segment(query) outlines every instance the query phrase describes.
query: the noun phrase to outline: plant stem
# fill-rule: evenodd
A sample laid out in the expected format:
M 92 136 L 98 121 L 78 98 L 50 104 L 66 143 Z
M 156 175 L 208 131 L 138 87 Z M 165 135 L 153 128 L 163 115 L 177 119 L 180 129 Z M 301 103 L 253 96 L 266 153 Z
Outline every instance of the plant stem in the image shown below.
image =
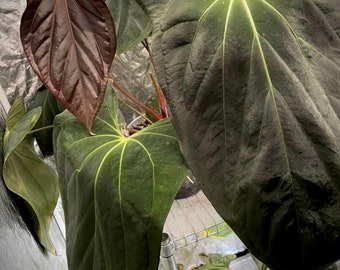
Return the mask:
M 161 112 L 163 118 L 167 118 L 169 117 L 166 105 L 166 101 L 163 93 L 160 87 L 152 73 L 150 73 L 150 75 L 154 88 L 155 89 L 159 104 Z
M 156 92 L 159 103 L 160 108 L 163 118 L 165 118 L 169 117 L 169 116 L 166 105 L 166 101 L 164 95 L 160 86 L 157 80 L 153 75 L 154 74 L 150 73 L 150 76 L 153 83 L 154 88 Z M 150 60 L 154 72 L 156 72 L 155 64 L 151 51 L 151 49 L 147 40 L 146 38 L 142 43 L 146 50 L 147 50 Z
M 149 123 L 154 123 L 149 119 L 141 112 L 134 108 L 123 100 L 122 99 L 118 99 L 118 102 L 122 103 L 123 105 L 127 107 L 131 110 L 133 111 L 138 115 L 146 119 Z
M 145 48 L 147 51 L 152 65 L 154 70 L 155 70 L 155 65 L 154 60 L 152 56 L 151 50 L 148 42 L 147 39 L 144 39 L 144 41 L 142 43 Z
M 112 79 L 112 83 L 115 88 L 116 89 L 129 99 L 135 104 L 142 108 L 144 110 L 152 115 L 157 121 L 162 119 L 162 115 L 158 113 L 148 106 L 141 102 L 124 89 L 116 82 L 113 80 Z
M 48 129 L 52 129 L 53 127 L 53 125 L 48 125 L 50 126 L 47 126 L 36 129 L 30 131 L 29 134 L 33 134 L 37 132 L 43 131 Z
M 151 51 L 151 49 L 147 40 L 148 39 L 144 39 L 144 41 L 142 43 L 146 50 L 147 50 L 152 66 L 154 71 L 156 71 L 155 67 L 156 67 Z

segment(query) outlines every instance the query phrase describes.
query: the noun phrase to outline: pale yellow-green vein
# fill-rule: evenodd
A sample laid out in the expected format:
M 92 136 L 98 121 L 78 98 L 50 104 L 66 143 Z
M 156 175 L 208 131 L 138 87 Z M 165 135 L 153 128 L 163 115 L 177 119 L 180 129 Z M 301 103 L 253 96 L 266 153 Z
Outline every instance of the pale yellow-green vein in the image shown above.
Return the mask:
M 118 127 L 117 129 L 118 125 L 118 122 L 114 123 L 114 125 L 111 124 L 103 119 L 99 117 L 96 118 L 96 119 L 101 122 L 108 126 L 109 127 L 118 134 L 120 134 L 120 131 Z
M 226 42 L 228 30 L 228 28 L 230 20 L 231 12 L 234 0 L 231 0 L 228 7 L 225 22 L 222 44 L 222 79 L 223 105 L 223 111 L 224 135 L 224 139 L 225 147 L 227 144 L 227 125 L 225 117 L 226 113 L 226 99 L 225 72 L 225 64 L 226 58 L 225 60 L 226 50 Z
M 221 0 L 214 0 L 214 2 L 209 5 L 204 11 L 198 20 L 198 22 L 195 31 L 194 36 L 192 40 L 192 43 L 196 40 L 201 23 L 203 19 L 209 11 L 214 5 L 219 1 Z M 193 53 L 193 47 L 195 47 L 191 45 L 189 53 L 189 57 L 187 62 L 187 66 L 191 65 L 190 64 L 190 61 L 189 61 Z M 185 72 L 186 73 L 187 73 L 188 67 Z M 184 78 L 187 77 L 185 76 L 187 75 L 185 73 Z
M 94 140 L 96 140 L 100 138 L 110 139 L 110 141 L 117 141 L 122 140 L 123 137 L 118 135 L 110 134 L 97 134 L 99 135 L 92 136 L 88 136 L 81 139 L 75 141 L 68 145 L 67 148 L 69 149 L 78 145 L 79 144 L 90 142 Z M 113 138 L 111 139 L 109 138 Z
M 121 183 L 122 173 L 123 159 L 128 140 L 125 140 L 123 145 L 121 153 L 119 162 L 118 181 L 118 198 L 120 206 L 120 210 L 122 222 L 123 229 L 124 233 L 124 238 L 125 246 L 127 249 L 128 243 L 127 245 L 126 232 L 126 228 L 124 216 L 124 212 L 122 206 L 122 198 Z M 125 254 L 125 262 L 127 266 L 128 260 L 127 255 L 128 255 L 126 251 Z
M 215 4 L 219 2 L 221 0 L 214 0 L 213 3 L 210 4 L 210 6 L 208 6 L 208 8 L 203 12 L 198 21 L 198 24 L 197 29 L 198 29 L 201 22 L 205 16 Z M 195 37 L 197 33 L 197 32 L 196 30 Z
M 276 105 L 275 93 L 276 91 L 273 85 L 268 67 L 264 53 L 259 35 L 252 15 L 246 0 L 241 0 L 253 32 L 254 38 L 258 47 L 258 48 L 265 73 L 272 102 L 275 112 L 275 117 L 276 117 L 280 133 L 281 141 L 285 159 L 286 166 L 289 173 L 291 179 L 290 163 L 289 165 L 288 155 L 286 147 L 285 142 L 280 116 L 278 110 L 277 103 Z
M 284 16 L 274 7 L 265 0 L 261 0 L 268 8 L 280 17 L 280 18 L 286 25 L 290 30 L 296 39 L 298 40 L 298 36 L 294 30 Z
M 93 149 L 83 160 L 81 164 L 78 169 L 80 172 L 82 169 L 86 164 L 89 159 L 102 149 L 105 148 L 106 148 L 110 145 L 114 145 L 107 151 L 109 152 L 113 150 L 114 150 L 121 145 L 123 141 L 121 141 L 117 143 L 117 141 L 110 141 L 105 143 L 100 145 L 100 146 Z
M 109 114 L 112 121 L 114 125 L 113 129 L 114 128 L 119 126 L 118 117 L 118 100 L 115 96 L 113 103 L 114 101 L 114 104 L 109 104 L 109 102 L 105 99 L 104 98 L 104 103 L 108 109 L 110 113 Z M 113 88 L 112 83 L 112 79 L 109 79 L 108 84 L 110 83 L 112 88 L 111 90 L 114 91 Z
M 100 175 L 103 165 L 112 152 L 118 147 L 122 145 L 123 142 L 121 142 L 108 150 L 101 160 L 97 169 L 94 181 L 93 189 L 94 193 L 94 207 L 96 223 L 97 225 L 97 222 L 98 218 L 96 209 L 97 199 L 97 191 L 96 193 L 98 183 L 98 179 Z M 107 256 L 108 258 L 109 254 L 105 254 L 109 252 L 110 251 L 103 252 L 105 252 L 104 257 L 106 262 L 108 261 Z M 101 239 L 102 238 L 103 238 L 102 232 L 100 231 L 99 231 Z M 96 234 L 97 228 L 98 226 L 94 227 L 96 228 L 95 232 Z M 124 224 L 123 227 L 125 227 Z M 124 145 L 125 147 L 125 144 Z
M 261 0 L 264 4 L 265 5 L 272 11 L 279 16 L 279 17 L 289 29 L 294 37 L 300 50 L 302 54 L 303 55 L 304 55 L 303 48 L 302 43 L 301 45 L 301 40 L 309 45 L 307 42 L 300 38 L 293 28 L 284 16 L 274 7 L 265 0 Z M 312 46 L 311 45 L 311 49 L 317 52 L 319 52 Z
M 130 138 L 130 141 L 133 142 L 137 143 L 143 149 L 146 154 L 147 155 L 152 167 L 152 172 L 153 188 L 153 197 L 152 201 L 154 201 L 155 195 L 155 184 L 156 186 L 155 177 L 155 165 L 152 159 L 151 154 L 145 146 L 139 141 L 134 138 Z

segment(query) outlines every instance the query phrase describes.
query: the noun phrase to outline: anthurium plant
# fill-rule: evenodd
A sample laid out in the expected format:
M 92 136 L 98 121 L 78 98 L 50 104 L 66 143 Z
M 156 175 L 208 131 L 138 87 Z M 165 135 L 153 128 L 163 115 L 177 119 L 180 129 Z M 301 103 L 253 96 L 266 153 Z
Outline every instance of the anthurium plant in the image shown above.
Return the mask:
M 340 258 L 340 140 L 340 36 L 340 6 L 338 0 L 303 0 L 289 1 L 267 0 L 80 0 L 72 1 L 50 0 L 28 0 L 21 24 L 21 39 L 28 61 L 48 90 L 66 110 L 54 119 L 53 144 L 66 219 L 69 269 L 157 269 L 161 231 L 167 212 L 187 170 L 183 157 L 195 175 L 201 188 L 219 213 L 238 235 L 252 253 L 273 270 L 300 269 L 324 269 Z M 125 124 L 118 116 L 117 98 L 114 89 L 119 92 L 119 85 L 109 83 L 109 72 L 114 56 L 130 48 L 146 38 L 151 41 L 152 62 L 170 111 L 171 119 L 162 119 L 132 135 L 124 135 Z

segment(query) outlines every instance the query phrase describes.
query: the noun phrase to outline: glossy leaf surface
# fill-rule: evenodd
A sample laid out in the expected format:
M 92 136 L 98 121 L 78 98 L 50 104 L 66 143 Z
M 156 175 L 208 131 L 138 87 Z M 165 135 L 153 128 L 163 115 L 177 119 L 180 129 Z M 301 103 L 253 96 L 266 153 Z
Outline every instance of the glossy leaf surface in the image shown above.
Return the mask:
M 56 117 L 54 131 L 55 153 L 60 180 L 60 185 L 66 221 L 67 247 L 68 262 L 70 270 L 95 269 L 157 269 L 161 237 L 164 222 L 177 191 L 183 182 L 184 178 L 188 171 L 183 161 L 173 127 L 169 119 L 158 122 L 129 137 L 124 137 L 120 130 L 121 126 L 117 118 L 117 99 L 109 89 L 102 107 L 94 124 L 95 136 L 89 136 L 83 126 L 79 124 L 71 114 L 66 111 Z
M 149 17 L 142 9 L 135 0 L 106 0 L 106 3 L 109 8 L 114 20 L 116 28 L 117 38 L 117 49 L 116 54 L 118 55 L 132 48 L 147 37 L 150 33 L 152 29 L 152 25 L 151 20 Z
M 37 154 L 34 149 L 33 138 L 29 133 L 36 123 L 41 113 L 41 108 L 37 108 L 25 113 L 25 109 L 23 99 L 17 99 L 13 104 L 8 114 L 6 130 L 4 137 L 4 155 L 3 176 L 6 186 L 13 192 L 25 200 L 30 208 L 35 231 L 41 244 L 51 252 L 55 253 L 55 249 L 50 239 L 49 232 L 50 224 L 54 209 L 56 205 L 59 193 L 57 177 L 55 173 Z
M 166 95 L 186 160 L 199 182 L 201 188 L 218 211 L 251 251 L 273 270 L 290 270 L 294 261 L 294 269 L 322 269 L 339 258 L 340 238 L 340 139 L 340 78 L 340 41 L 338 28 L 340 6 L 333 1 L 219 0 L 188 1 L 174 0 L 169 2 L 162 18 L 158 23 L 156 38 L 153 42 L 159 77 Z
M 104 98 L 109 71 L 115 52 L 116 43 L 115 30 L 111 14 L 103 0 L 90 1 L 86 0 L 29 0 L 21 22 L 21 40 L 28 59 L 32 67 L 42 81 L 63 106 L 70 111 L 90 130 Z

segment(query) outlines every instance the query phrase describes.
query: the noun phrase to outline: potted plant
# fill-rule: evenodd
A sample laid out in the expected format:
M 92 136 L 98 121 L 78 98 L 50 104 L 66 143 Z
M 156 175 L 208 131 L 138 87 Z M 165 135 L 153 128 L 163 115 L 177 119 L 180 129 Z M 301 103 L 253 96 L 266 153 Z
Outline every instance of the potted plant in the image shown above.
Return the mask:
M 179 153 L 178 138 L 185 161 L 196 176 L 200 186 L 216 209 L 256 257 L 267 264 L 272 270 L 291 269 L 323 269 L 339 258 L 337 251 L 340 245 L 339 187 L 338 183 L 339 167 L 339 105 L 339 6 L 334 0 L 270 1 L 252 1 L 242 0 L 218 1 L 142 0 L 121 2 L 107 1 L 108 6 L 114 7 L 114 17 L 119 26 L 115 31 L 111 15 L 104 1 L 83 1 L 76 4 L 45 1 L 29 1 L 22 22 L 22 39 L 28 58 L 38 75 L 51 92 L 72 114 L 64 111 L 54 122 L 54 146 L 68 231 L 68 254 L 70 269 L 156 269 L 162 224 L 173 199 L 187 170 Z M 162 120 L 128 138 L 122 136 L 115 94 L 107 83 L 109 70 L 115 51 L 115 33 L 123 37 L 124 18 L 119 16 L 128 10 L 130 23 L 138 18 L 137 13 L 152 19 L 151 47 L 157 77 L 170 109 L 171 120 Z M 156 136 L 165 140 L 161 142 L 163 154 L 154 148 Z M 146 27 L 141 31 L 143 38 L 149 34 L 150 24 L 146 18 Z M 148 180 L 137 180 L 131 175 L 136 171 Z M 140 153 L 145 153 L 141 164 L 135 157 Z M 159 166 L 153 162 L 154 154 L 162 161 Z M 168 165 L 176 174 L 160 170 Z M 126 168 L 125 159 L 131 157 L 131 162 Z

